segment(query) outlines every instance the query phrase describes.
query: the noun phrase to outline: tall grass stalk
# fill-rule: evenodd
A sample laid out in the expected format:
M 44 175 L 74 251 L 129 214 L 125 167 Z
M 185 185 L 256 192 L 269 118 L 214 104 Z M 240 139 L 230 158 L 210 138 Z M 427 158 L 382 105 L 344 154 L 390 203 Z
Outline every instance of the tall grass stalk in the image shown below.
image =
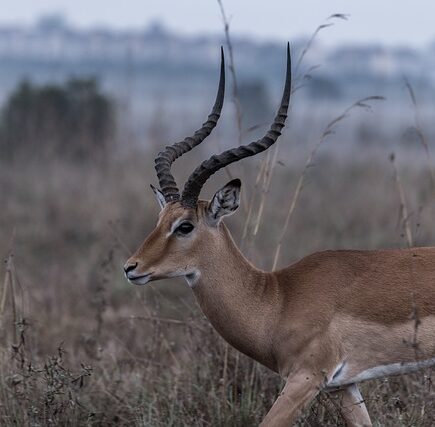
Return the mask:
M 399 197 L 400 201 L 400 212 L 401 222 L 403 227 L 406 240 L 408 248 L 414 247 L 414 241 L 410 221 L 411 216 L 409 212 L 404 189 L 401 181 L 400 176 L 395 160 L 395 155 L 393 152 L 390 156 L 390 161 L 392 165 L 394 174 L 394 179 Z
M 378 96 L 370 96 L 357 101 L 347 108 L 342 113 L 327 124 L 318 141 L 310 151 L 298 180 L 297 184 L 289 205 L 282 230 L 279 236 L 273 259 L 272 270 L 276 270 L 283 242 L 287 232 L 289 224 L 295 209 L 301 193 L 306 175 L 309 169 L 312 165 L 313 159 L 320 148 L 327 138 L 333 134 L 340 123 L 347 118 L 353 109 L 358 108 L 363 108 L 367 110 L 371 109 L 369 102 L 382 100 L 385 98 Z
M 432 186 L 435 196 L 435 172 L 430 147 L 425 134 L 421 121 L 419 107 L 416 95 L 414 90 L 409 80 L 405 78 L 405 85 L 413 106 L 414 112 L 414 124 L 413 129 L 416 133 L 421 144 L 425 152 L 428 163 L 428 167 L 430 174 Z
M 230 34 L 230 24 L 226 14 L 222 0 L 217 0 L 221 14 L 223 24 L 226 43 L 229 55 L 229 61 L 228 66 L 232 79 L 232 100 L 235 107 L 235 111 L 237 131 L 237 141 L 239 146 L 242 145 L 243 129 L 243 117 L 241 109 L 237 76 L 234 58 L 233 46 Z M 247 208 L 247 198 L 245 192 L 241 192 L 241 199 L 242 200 L 241 207 L 244 212 Z M 246 171 L 243 162 L 239 167 L 241 171 L 241 176 L 246 177 Z M 229 178 L 232 179 L 233 175 L 229 166 L 224 168 L 224 169 Z
M 255 210 L 254 201 L 257 201 L 255 195 L 251 197 L 248 209 L 248 214 L 243 233 L 242 241 L 244 244 L 247 238 L 252 246 L 262 223 L 263 214 L 271 184 L 278 157 L 280 146 L 280 140 L 275 145 L 273 151 L 273 159 L 270 158 L 270 152 L 267 156 L 257 177 L 254 190 L 255 194 L 258 190 L 257 186 L 261 179 L 262 183 L 257 209 L 255 214 L 252 213 Z M 305 84 L 300 82 L 308 79 L 315 70 L 319 67 L 318 65 L 312 66 L 301 75 L 300 68 L 306 55 L 307 55 L 319 33 L 323 30 L 334 25 L 331 21 L 330 23 L 319 25 L 312 34 L 305 45 L 298 59 L 293 73 L 296 77 L 293 84 L 292 91 L 292 96 L 299 90 L 303 88 Z M 337 13 L 328 17 L 327 21 L 335 19 L 347 20 L 349 15 Z M 288 119 L 287 128 L 291 122 L 291 114 Z M 251 235 L 248 237 L 248 231 L 250 227 L 252 230 Z

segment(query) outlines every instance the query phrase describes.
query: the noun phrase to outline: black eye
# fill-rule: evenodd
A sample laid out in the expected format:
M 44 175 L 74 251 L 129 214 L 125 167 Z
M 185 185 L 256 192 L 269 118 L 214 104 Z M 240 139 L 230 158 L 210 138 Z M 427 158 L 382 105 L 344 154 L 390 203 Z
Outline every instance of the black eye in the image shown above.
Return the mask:
M 194 228 L 193 224 L 192 224 L 189 222 L 182 222 L 175 230 L 175 232 L 180 234 L 185 235 L 189 234 Z

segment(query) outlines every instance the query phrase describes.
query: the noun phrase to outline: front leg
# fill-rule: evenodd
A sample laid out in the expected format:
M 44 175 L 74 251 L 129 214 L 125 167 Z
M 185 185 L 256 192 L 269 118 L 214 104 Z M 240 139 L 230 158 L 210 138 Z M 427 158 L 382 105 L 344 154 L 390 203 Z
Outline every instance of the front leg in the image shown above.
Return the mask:
M 323 375 L 317 375 L 307 370 L 302 370 L 289 376 L 283 390 L 266 416 L 259 427 L 286 427 L 291 426 L 293 421 L 300 415 L 300 411 L 317 395 L 324 381 Z

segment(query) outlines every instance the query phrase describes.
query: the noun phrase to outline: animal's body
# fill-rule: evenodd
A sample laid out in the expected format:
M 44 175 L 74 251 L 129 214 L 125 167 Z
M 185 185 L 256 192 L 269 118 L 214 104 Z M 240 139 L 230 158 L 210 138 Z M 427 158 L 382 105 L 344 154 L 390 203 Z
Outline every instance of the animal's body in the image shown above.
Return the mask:
M 181 198 L 169 169 L 173 160 L 202 141 L 217 121 L 223 97 L 222 69 L 220 88 L 214 110 L 202 129 L 192 138 L 168 148 L 155 159 L 161 190 L 154 189 L 162 209 L 155 229 L 125 265 L 125 272 L 131 283 L 140 284 L 166 277 L 183 276 L 191 287 L 202 310 L 222 337 L 240 351 L 280 374 L 286 381 L 285 387 L 263 422 L 264 426 L 289 426 L 304 406 L 322 389 L 340 397 L 342 413 L 350 426 L 369 426 L 371 422 L 356 384 L 362 380 L 406 372 L 435 364 L 435 248 L 417 248 L 398 250 L 360 251 L 328 251 L 312 254 L 284 269 L 272 272 L 264 272 L 254 267 L 239 251 L 221 218 L 236 211 L 239 203 L 240 181 L 235 179 L 218 191 L 210 202 L 198 200 L 199 191 L 207 178 L 218 169 L 232 162 L 264 150 L 276 141 L 284 124 L 290 92 L 288 60 L 287 82 L 279 114 L 266 137 L 249 145 L 213 157 L 196 169 L 189 179 Z

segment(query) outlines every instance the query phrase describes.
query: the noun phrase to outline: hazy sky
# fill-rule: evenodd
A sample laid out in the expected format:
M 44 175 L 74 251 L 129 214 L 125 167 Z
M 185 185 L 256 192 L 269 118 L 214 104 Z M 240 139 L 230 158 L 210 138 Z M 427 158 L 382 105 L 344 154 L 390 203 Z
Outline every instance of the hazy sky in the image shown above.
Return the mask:
M 290 39 L 310 33 L 332 13 L 350 13 L 349 21 L 340 22 L 333 28 L 323 33 L 321 39 L 326 43 L 360 42 L 375 41 L 391 44 L 406 44 L 419 45 L 427 43 L 435 39 L 435 0 L 262 0 L 223 0 L 227 14 L 231 19 L 231 28 L 234 33 L 253 35 L 258 38 Z M 72 23 L 81 26 L 90 26 L 96 24 L 121 28 L 141 28 L 153 21 L 160 20 L 172 29 L 183 33 L 222 32 L 222 23 L 217 0 L 16 0 L 10 1 L 0 0 L 5 5 L 0 15 L 0 23 L 31 23 L 42 14 L 57 12 L 64 13 Z

